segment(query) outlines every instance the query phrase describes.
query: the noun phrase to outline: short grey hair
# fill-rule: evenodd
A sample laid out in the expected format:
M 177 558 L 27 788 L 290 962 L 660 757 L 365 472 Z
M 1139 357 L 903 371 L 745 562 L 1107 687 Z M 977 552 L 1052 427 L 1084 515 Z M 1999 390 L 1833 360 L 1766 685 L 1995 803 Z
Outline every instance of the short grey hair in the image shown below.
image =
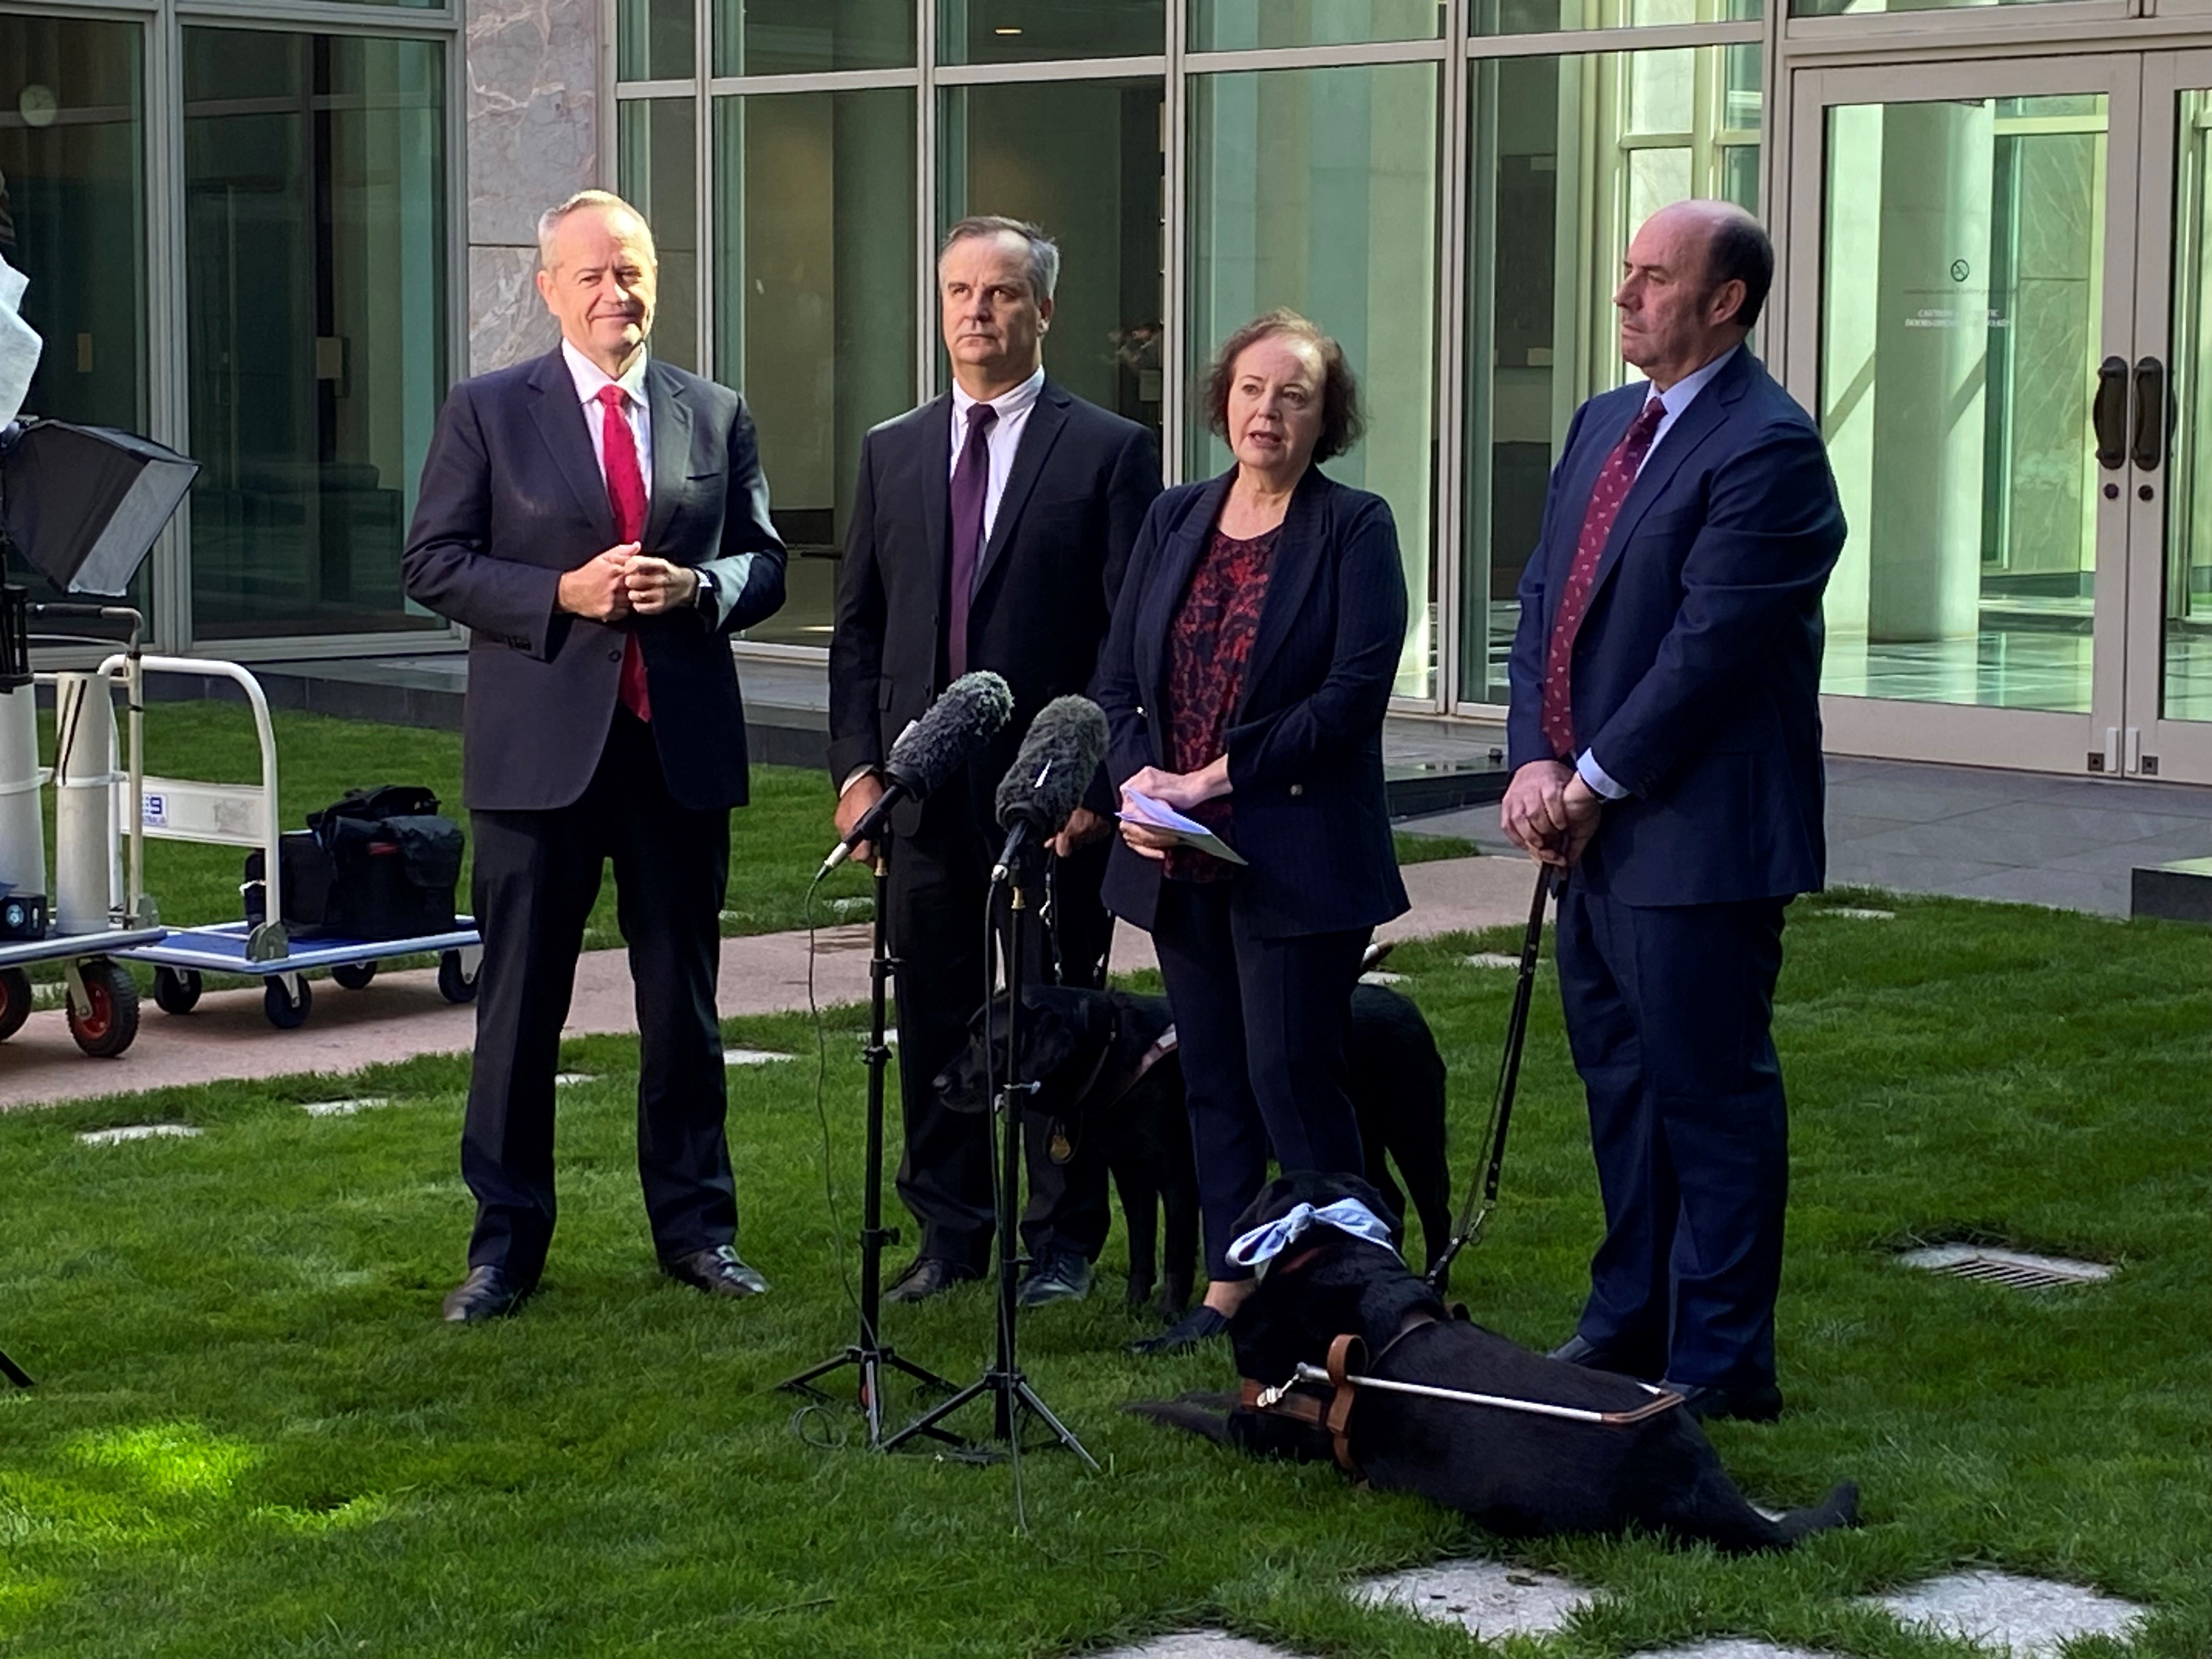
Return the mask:
M 568 216 L 587 208 L 627 214 L 641 228 L 647 249 L 657 265 L 657 249 L 647 219 L 618 194 L 600 189 L 587 189 L 577 191 L 540 216 L 537 228 L 541 268 L 550 270 L 553 264 L 553 240 L 558 227 Z
M 1060 251 L 1054 240 L 1038 225 L 1003 216 L 979 215 L 962 218 L 950 228 L 939 246 L 939 264 L 955 245 L 969 238 L 1013 236 L 1026 245 L 1029 278 L 1034 297 L 1042 301 L 1053 299 L 1060 263 Z

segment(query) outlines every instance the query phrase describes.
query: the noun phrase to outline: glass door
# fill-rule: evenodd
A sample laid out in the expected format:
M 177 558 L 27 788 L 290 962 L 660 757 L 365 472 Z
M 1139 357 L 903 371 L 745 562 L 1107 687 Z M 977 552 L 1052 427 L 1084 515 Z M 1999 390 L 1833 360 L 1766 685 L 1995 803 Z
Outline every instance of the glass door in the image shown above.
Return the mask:
M 1830 747 L 1844 752 L 2079 772 L 2124 766 L 2124 752 L 2106 757 L 2104 731 L 2123 728 L 2130 495 L 2118 483 L 2130 463 L 2111 434 L 2131 392 L 2140 58 L 2115 56 L 1805 70 L 1794 82 L 1789 291 L 1817 300 L 1791 305 L 1784 370 L 1793 392 L 1820 420 L 1843 495 L 1850 538 L 1827 593 L 1824 705 Z
M 2136 284 L 2137 340 L 2128 363 L 2128 470 L 2122 482 L 2130 516 L 2130 573 L 2125 708 L 2118 732 L 2107 735 L 2124 772 L 2196 782 L 2212 781 L 2212 52 L 2152 54 L 2143 60 L 2140 221 L 2142 244 Z

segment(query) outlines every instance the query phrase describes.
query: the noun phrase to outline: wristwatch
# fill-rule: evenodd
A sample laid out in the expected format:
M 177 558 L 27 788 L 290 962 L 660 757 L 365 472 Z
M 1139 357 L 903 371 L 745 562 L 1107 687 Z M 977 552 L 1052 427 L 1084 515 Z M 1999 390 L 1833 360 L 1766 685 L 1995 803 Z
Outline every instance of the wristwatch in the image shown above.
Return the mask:
M 713 574 L 706 570 L 695 570 L 696 581 L 693 605 L 699 611 L 712 615 L 717 611 L 716 597 L 718 592 Z

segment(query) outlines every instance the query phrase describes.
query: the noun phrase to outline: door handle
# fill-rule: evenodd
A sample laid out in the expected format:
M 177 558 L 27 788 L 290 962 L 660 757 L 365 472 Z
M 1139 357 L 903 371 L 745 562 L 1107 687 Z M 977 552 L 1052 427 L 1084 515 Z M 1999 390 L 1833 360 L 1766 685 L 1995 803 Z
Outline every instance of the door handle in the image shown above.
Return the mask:
M 2154 471 L 2163 465 L 2166 434 L 2166 376 L 2163 362 L 2154 357 L 2139 358 L 2135 367 L 2132 461 L 2138 471 Z
M 2096 437 L 2096 458 L 2100 466 L 2112 471 L 2120 469 L 2127 461 L 2127 392 L 2130 371 L 2125 359 L 2114 355 L 2105 359 L 2097 372 L 2097 386 L 2093 405 L 2094 428 Z

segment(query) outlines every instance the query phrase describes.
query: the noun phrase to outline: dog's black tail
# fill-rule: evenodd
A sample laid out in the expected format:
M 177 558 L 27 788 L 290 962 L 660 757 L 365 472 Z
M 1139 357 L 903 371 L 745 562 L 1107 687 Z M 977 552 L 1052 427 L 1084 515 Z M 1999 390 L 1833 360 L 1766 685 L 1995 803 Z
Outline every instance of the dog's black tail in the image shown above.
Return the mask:
M 1708 1540 L 1723 1551 L 1734 1553 L 1788 1549 L 1817 1533 L 1857 1524 L 1859 1491 L 1855 1482 L 1842 1482 L 1818 1505 L 1772 1516 L 1753 1506 L 1714 1459 L 1696 1477 L 1669 1491 L 1652 1520 L 1684 1539 Z
M 1122 1410 L 1162 1425 L 1198 1434 L 1216 1443 L 1228 1443 L 1230 1413 L 1237 1401 L 1235 1395 L 1224 1393 L 1188 1392 L 1171 1401 L 1139 1401 L 1125 1403 Z
M 1822 1502 L 1816 1506 L 1786 1512 L 1772 1523 L 1777 1534 L 1776 1547 L 1788 1547 L 1816 1533 L 1858 1526 L 1860 1491 L 1856 1482 L 1846 1480 L 1837 1485 Z

